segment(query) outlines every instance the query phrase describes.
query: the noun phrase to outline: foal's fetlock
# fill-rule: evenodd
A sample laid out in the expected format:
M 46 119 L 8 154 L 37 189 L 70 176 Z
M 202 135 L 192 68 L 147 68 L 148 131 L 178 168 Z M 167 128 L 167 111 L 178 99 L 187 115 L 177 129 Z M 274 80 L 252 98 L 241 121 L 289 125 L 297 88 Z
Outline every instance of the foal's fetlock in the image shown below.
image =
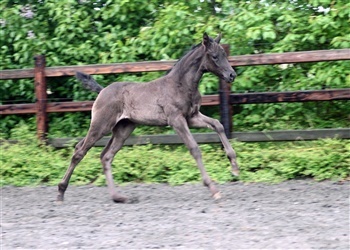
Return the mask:
M 221 199 L 221 192 L 218 190 L 214 184 L 215 183 L 211 183 L 209 186 L 210 192 L 211 190 L 212 197 L 216 200 Z
M 212 197 L 216 200 L 221 198 L 221 194 L 219 190 L 216 187 L 214 183 L 215 182 L 209 181 L 203 181 L 204 185 L 208 187 L 212 195 Z

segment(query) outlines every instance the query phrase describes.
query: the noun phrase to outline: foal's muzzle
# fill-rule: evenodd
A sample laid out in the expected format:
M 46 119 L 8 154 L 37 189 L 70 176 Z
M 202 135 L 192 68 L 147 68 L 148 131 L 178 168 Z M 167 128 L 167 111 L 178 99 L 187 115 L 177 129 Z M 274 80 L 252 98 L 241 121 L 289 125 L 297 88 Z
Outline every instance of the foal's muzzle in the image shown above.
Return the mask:
M 236 77 L 237 76 L 235 72 L 231 72 L 233 73 L 230 73 L 230 81 L 228 82 L 233 82 Z
M 237 75 L 236 74 L 233 70 L 232 72 L 228 72 L 230 73 L 224 75 L 224 77 L 223 77 L 225 81 L 230 83 L 233 82 Z

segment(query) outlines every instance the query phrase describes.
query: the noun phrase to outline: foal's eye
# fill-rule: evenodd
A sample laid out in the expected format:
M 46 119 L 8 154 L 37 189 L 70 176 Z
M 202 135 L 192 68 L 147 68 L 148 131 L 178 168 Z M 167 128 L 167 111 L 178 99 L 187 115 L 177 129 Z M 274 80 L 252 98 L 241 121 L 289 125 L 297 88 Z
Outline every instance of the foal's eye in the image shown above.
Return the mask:
M 216 55 L 212 55 L 212 59 L 215 60 L 219 59 L 218 58 L 218 56 Z

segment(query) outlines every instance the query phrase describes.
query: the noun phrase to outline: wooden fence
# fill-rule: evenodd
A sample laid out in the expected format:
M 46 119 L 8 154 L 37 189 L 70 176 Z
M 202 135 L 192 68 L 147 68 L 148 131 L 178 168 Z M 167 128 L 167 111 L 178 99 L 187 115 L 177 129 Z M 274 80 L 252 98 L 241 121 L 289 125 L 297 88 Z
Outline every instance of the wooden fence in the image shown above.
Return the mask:
M 45 62 L 45 56 L 40 55 L 35 57 L 35 67 L 31 69 L 9 70 L 4 70 L 0 71 L 0 80 L 13 79 L 34 78 L 34 82 L 36 99 L 36 103 L 0 105 L 0 115 L 21 114 L 36 114 L 38 136 L 44 140 L 48 129 L 48 119 L 47 113 L 52 112 L 73 112 L 90 111 L 93 103 L 92 101 L 67 102 L 47 102 L 47 92 L 46 79 L 51 77 L 70 76 L 74 76 L 76 71 L 80 71 L 90 74 L 136 73 L 141 72 L 163 71 L 168 70 L 174 65 L 175 61 L 157 61 L 124 63 L 104 64 L 77 66 L 46 67 Z M 229 138 L 235 135 L 232 132 L 232 104 L 292 102 L 325 101 L 340 100 L 350 100 L 350 88 L 340 89 L 315 90 L 303 91 L 274 92 L 244 93 L 235 94 L 230 92 L 230 85 L 224 82 L 220 81 L 220 89 L 218 95 L 208 95 L 202 97 L 202 105 L 207 106 L 220 105 L 221 121 L 225 128 L 225 132 Z M 297 63 L 329 61 L 344 60 L 350 60 L 350 49 L 340 49 L 338 50 L 322 50 L 299 52 L 248 55 L 238 56 L 229 56 L 228 59 L 232 67 L 243 66 L 276 64 Z M 345 129 L 340 134 L 335 131 L 334 135 L 346 138 L 350 137 Z M 225 50 L 229 55 L 229 45 L 224 45 Z
M 337 138 L 350 139 L 350 129 L 316 129 L 314 130 L 290 130 L 268 131 L 244 132 L 234 132 L 230 133 L 231 138 L 233 138 L 239 141 L 250 142 L 261 142 L 272 141 L 276 142 L 281 141 L 295 141 L 316 140 L 322 138 Z M 125 145 L 130 145 L 163 144 L 171 145 L 176 144 L 183 144 L 181 138 L 176 134 L 168 134 L 164 135 L 153 135 L 131 136 L 125 141 Z M 220 143 L 220 139 L 216 133 L 210 132 L 212 133 L 194 133 L 193 135 L 197 143 Z M 49 140 L 49 143 L 56 148 L 63 148 L 71 146 L 81 140 L 83 138 L 55 138 Z M 95 146 L 106 146 L 110 137 L 104 137 L 96 142 Z

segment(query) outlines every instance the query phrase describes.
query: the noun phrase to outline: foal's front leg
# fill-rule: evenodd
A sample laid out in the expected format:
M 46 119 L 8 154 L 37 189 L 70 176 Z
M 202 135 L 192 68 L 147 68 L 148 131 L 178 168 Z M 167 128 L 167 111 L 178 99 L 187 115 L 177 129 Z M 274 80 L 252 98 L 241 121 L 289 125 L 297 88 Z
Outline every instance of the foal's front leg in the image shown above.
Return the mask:
M 177 118 L 172 121 L 170 125 L 171 125 L 183 141 L 189 150 L 191 154 L 195 160 L 200 171 L 201 175 L 204 185 L 208 187 L 211 193 L 215 199 L 219 199 L 221 197 L 220 194 L 212 180 L 210 178 L 205 169 L 203 164 L 201 152 L 196 141 L 190 132 L 187 122 L 185 118 L 181 116 L 178 116 Z
M 215 130 L 217 134 L 218 134 L 223 145 L 227 156 L 229 159 L 232 167 L 231 171 L 233 175 L 238 176 L 239 174 L 239 170 L 238 165 L 236 159 L 236 154 L 228 140 L 224 132 L 224 129 L 222 124 L 217 120 L 206 116 L 198 112 L 198 114 L 197 114 L 190 119 L 189 120 L 189 126 L 191 127 L 204 128 L 209 128 Z

